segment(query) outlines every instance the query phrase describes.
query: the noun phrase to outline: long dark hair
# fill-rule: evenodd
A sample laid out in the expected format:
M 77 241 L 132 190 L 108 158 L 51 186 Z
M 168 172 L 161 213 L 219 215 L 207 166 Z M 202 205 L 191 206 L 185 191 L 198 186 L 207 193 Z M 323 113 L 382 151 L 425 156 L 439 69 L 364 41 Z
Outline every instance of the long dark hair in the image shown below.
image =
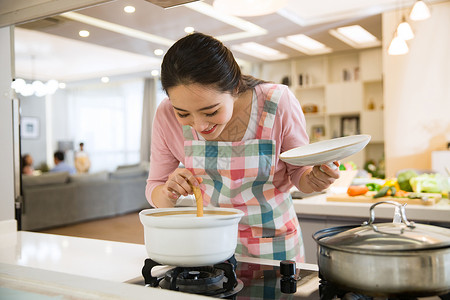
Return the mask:
M 194 33 L 184 37 L 171 46 L 164 57 L 161 68 L 161 80 L 163 89 L 167 93 L 170 88 L 181 85 L 196 84 L 211 86 L 222 92 L 228 92 L 232 94 L 239 94 L 253 88 L 257 85 L 266 82 L 248 75 L 243 75 L 230 50 L 221 42 L 211 36 L 200 33 Z

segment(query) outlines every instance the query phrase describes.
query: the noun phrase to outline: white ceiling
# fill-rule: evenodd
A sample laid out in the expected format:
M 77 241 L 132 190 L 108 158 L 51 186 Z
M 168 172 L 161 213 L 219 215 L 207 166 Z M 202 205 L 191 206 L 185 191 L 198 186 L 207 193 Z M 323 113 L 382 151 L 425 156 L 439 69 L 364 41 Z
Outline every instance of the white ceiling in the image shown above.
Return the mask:
M 222 19 L 223 12 L 214 17 L 212 9 L 212 0 L 199 1 L 186 5 L 165 9 L 143 0 L 118 0 L 112 2 L 20 25 L 15 29 L 16 77 L 46 80 L 54 78 L 60 81 L 75 81 L 113 75 L 142 72 L 148 75 L 152 69 L 159 69 L 161 58 L 153 54 L 154 49 L 160 48 L 166 51 L 173 42 L 185 35 L 184 28 L 191 25 L 197 31 L 218 37 L 228 46 L 250 41 L 257 42 L 285 53 L 291 58 L 305 55 L 277 42 L 277 38 L 299 33 L 303 33 L 325 44 L 335 52 L 353 49 L 329 34 L 328 30 L 345 25 L 359 24 L 381 40 L 381 12 L 399 8 L 399 3 L 406 7 L 405 13 L 415 0 L 402 1 L 394 0 L 289 0 L 287 6 L 276 13 L 264 16 L 234 18 L 235 23 Z M 238 52 L 233 52 L 236 58 L 253 62 L 261 60 Z M 237 22 L 251 22 L 256 29 L 244 31 Z M 132 14 L 125 14 L 122 8 L 127 5 L 136 6 L 136 12 Z M 90 36 L 86 38 L 79 37 L 78 32 L 82 29 L 90 30 Z
M 153 57 L 102 46 L 86 42 L 53 35 L 37 31 L 18 28 L 15 29 L 15 47 L 16 57 L 15 62 L 16 72 L 18 77 L 33 79 L 48 80 L 54 78 L 60 81 L 71 82 L 91 78 L 99 78 L 103 76 L 112 76 L 116 75 L 140 72 L 149 72 L 158 67 L 161 59 Z

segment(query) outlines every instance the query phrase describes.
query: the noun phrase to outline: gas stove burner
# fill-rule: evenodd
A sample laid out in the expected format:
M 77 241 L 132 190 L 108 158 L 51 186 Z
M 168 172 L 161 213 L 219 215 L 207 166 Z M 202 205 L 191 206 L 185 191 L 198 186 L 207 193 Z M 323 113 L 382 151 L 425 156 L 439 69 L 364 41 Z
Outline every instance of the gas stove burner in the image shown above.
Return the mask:
M 146 285 L 166 289 L 209 296 L 219 298 L 226 298 L 234 295 L 240 291 L 244 286 L 243 282 L 236 277 L 235 269 L 237 264 L 234 256 L 225 262 L 211 266 L 197 267 L 175 267 L 166 272 L 162 278 L 152 277 L 151 270 L 160 264 L 150 259 L 146 259 L 142 272 Z

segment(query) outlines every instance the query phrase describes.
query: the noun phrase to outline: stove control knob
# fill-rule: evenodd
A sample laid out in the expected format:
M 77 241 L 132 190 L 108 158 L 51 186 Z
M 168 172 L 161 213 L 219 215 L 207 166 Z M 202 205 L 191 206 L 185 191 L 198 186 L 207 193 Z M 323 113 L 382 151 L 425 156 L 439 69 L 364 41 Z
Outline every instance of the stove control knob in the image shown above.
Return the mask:
M 285 278 L 280 279 L 280 284 L 281 292 L 285 294 L 292 294 L 296 292 L 297 290 L 297 281 L 294 279 L 285 279 L 288 277 L 283 277 Z
M 280 273 L 282 276 L 293 277 L 296 275 L 296 265 L 295 261 L 287 260 L 285 260 L 280 262 Z
M 280 262 L 280 271 L 281 277 L 280 281 L 281 291 L 282 293 L 291 294 L 295 293 L 297 289 L 296 267 L 296 265 L 295 261 L 285 260 Z

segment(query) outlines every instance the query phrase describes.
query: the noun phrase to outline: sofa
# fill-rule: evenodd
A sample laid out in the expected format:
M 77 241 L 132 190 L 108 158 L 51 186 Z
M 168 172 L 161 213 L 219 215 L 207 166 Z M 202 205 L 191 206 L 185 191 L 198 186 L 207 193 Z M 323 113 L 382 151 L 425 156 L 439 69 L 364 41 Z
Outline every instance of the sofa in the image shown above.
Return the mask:
M 22 195 L 21 230 L 33 231 L 72 224 L 80 222 L 119 215 L 132 212 L 136 212 L 150 207 L 145 197 L 145 190 L 148 168 L 142 165 L 120 166 L 113 172 L 104 171 L 95 173 L 71 175 L 67 172 L 55 173 L 47 173 L 37 176 L 22 176 Z

